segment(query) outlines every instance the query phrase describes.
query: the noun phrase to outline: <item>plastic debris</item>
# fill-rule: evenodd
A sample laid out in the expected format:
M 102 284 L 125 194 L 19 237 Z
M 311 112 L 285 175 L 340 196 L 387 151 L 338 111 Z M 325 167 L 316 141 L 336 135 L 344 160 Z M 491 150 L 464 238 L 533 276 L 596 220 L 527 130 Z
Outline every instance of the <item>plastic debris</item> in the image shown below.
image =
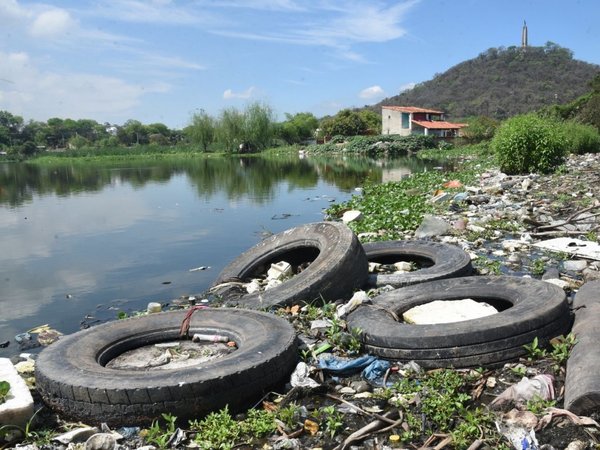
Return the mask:
M 291 376 L 290 383 L 292 387 L 298 387 L 315 388 L 321 385 L 310 377 L 310 368 L 307 364 L 303 362 L 299 362 Z
M 351 210 L 344 212 L 344 213 L 342 217 L 342 222 L 344 223 L 348 223 L 356 221 L 360 221 L 363 217 L 363 215 L 360 211 L 356 210 Z
M 335 314 L 337 318 L 343 319 L 351 312 L 359 306 L 370 302 L 370 299 L 365 291 L 357 291 L 348 302 L 342 305 L 338 305 Z
M 377 359 L 375 356 L 365 355 L 355 359 L 343 359 L 328 355 L 329 356 L 320 358 L 318 367 L 324 371 L 341 376 L 348 376 L 359 372 Z
M 193 343 L 194 342 L 201 342 L 201 341 L 217 343 L 215 342 L 222 342 L 226 343 L 230 341 L 228 336 L 215 334 L 214 335 L 210 334 L 194 334 L 192 338 Z
M 523 377 L 521 381 L 509 387 L 490 403 L 489 407 L 499 407 L 506 403 L 511 402 L 518 404 L 523 403 L 537 396 L 543 400 L 554 400 L 555 394 L 553 385 L 554 377 L 548 374 L 541 374 L 531 378 Z
M 52 440 L 57 441 L 65 445 L 67 445 L 73 442 L 83 442 L 93 435 L 99 432 L 99 429 L 95 427 L 81 427 L 62 434 L 54 437 L 53 436 Z
M 150 313 L 157 313 L 162 311 L 162 306 L 160 303 L 156 302 L 149 302 L 147 306 L 147 312 Z
M 391 366 L 391 362 L 384 360 L 376 360 L 364 368 L 361 374 L 363 378 L 373 385 L 380 387 L 384 385 L 384 381 L 385 375 Z
M 292 275 L 292 267 L 288 262 L 284 261 L 279 261 L 281 262 L 271 264 L 270 268 L 267 272 L 267 280 L 278 280 L 280 281 Z
M 209 266 L 200 266 L 195 268 L 189 269 L 189 272 L 203 271 L 212 268 Z
M 596 260 L 600 260 L 600 244 L 596 243 L 597 242 L 583 240 L 572 238 L 562 237 L 560 238 L 552 239 L 543 241 L 533 244 L 534 247 L 559 252 L 564 252 L 572 255 Z
M 539 450 L 539 444 L 536 437 L 534 429 L 528 430 L 521 427 L 517 427 L 507 426 L 499 422 L 496 422 L 497 429 L 512 445 L 517 450 Z
M 111 450 L 116 448 L 117 443 L 115 437 L 110 433 L 96 433 L 91 436 L 86 440 L 85 445 L 85 450 Z

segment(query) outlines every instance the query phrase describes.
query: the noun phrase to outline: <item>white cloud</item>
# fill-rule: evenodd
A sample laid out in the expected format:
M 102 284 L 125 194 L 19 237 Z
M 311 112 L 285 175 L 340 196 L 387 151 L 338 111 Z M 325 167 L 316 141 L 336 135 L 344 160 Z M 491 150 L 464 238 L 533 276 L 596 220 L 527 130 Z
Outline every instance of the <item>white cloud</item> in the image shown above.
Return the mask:
M 228 89 L 224 91 L 223 95 L 223 99 L 229 100 L 230 99 L 248 99 L 252 97 L 256 92 L 256 87 L 252 86 L 250 87 L 244 91 L 237 93 L 233 92 L 232 89 Z
M 103 0 L 91 14 L 108 17 L 114 20 L 129 22 L 181 25 L 215 24 L 228 22 L 229 21 L 210 12 L 204 7 L 199 12 L 192 8 L 179 6 L 168 0 L 156 0 L 152 1 L 140 0 Z
M 416 86 L 416 83 L 414 82 L 410 82 L 400 86 L 399 92 L 401 93 L 412 89 Z
M 376 85 L 364 89 L 359 93 L 359 97 L 363 99 L 374 99 L 383 97 L 385 94 L 384 90 L 380 87 L 380 86 Z
M 69 30 L 78 29 L 78 25 L 68 12 L 62 9 L 53 9 L 41 13 L 34 19 L 29 30 L 32 36 L 39 38 L 52 38 L 62 36 L 69 33 Z
M 140 102 L 143 95 L 148 93 L 165 92 L 171 87 L 164 83 L 149 83 L 145 85 L 132 84 L 118 78 L 84 73 L 60 73 L 41 71 L 26 53 L 4 53 L 0 51 L 0 59 L 3 63 L 0 67 L 0 79 L 10 81 L 0 85 L 0 108 L 9 110 L 15 114 L 38 120 L 46 120 L 51 117 L 92 118 L 101 121 L 105 120 L 114 121 L 119 118 L 126 118 Z

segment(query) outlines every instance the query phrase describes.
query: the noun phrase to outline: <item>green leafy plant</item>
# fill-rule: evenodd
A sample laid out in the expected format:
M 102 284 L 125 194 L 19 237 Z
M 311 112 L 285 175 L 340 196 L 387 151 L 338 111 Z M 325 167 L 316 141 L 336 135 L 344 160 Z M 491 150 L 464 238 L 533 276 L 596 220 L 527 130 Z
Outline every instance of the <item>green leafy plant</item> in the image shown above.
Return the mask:
M 545 349 L 541 348 L 539 341 L 537 337 L 535 337 L 531 344 L 526 344 L 523 346 L 527 352 L 528 356 L 528 360 L 530 361 L 546 357 L 547 353 Z
M 541 259 L 537 259 L 532 262 L 531 269 L 532 274 L 538 276 L 542 275 L 545 271 L 545 262 Z
M 283 422 L 287 429 L 291 430 L 295 430 L 298 426 L 301 419 L 301 409 L 296 403 L 292 402 L 282 408 L 278 409 L 276 416 L 279 420 Z
M 577 342 L 576 336 L 572 333 L 567 334 L 569 335 L 564 336 L 560 336 L 556 338 L 551 340 L 551 348 L 550 356 L 558 366 L 565 364 L 573 347 Z
M 528 410 L 535 414 L 540 414 L 544 412 L 547 408 L 556 406 L 556 400 L 545 400 L 538 396 L 539 395 L 534 395 L 534 397 L 527 401 L 527 410 Z
M 322 422 L 324 422 L 324 431 L 332 438 L 338 431 L 343 425 L 344 414 L 338 411 L 334 406 L 331 405 L 320 408 L 319 413 Z
M 201 420 L 190 421 L 190 427 L 192 431 L 196 431 L 197 435 L 195 441 L 201 449 L 222 449 L 227 450 L 233 448 L 240 437 L 242 433 L 240 424 L 232 418 L 227 407 L 211 413 Z
M 167 413 L 163 413 L 162 416 L 165 422 L 165 427 L 163 428 L 158 420 L 153 421 L 150 427 L 145 431 L 145 441 L 162 449 L 167 448 L 168 441 L 176 430 L 176 424 L 177 417 Z
M 513 174 L 536 172 L 547 173 L 551 172 L 564 162 L 568 146 L 568 142 L 560 122 L 549 118 L 544 119 L 534 114 L 527 114 L 513 117 L 505 121 L 497 130 L 491 142 L 491 146 L 497 158 L 501 170 L 506 173 Z
M 527 367 L 523 365 L 516 365 L 510 369 L 513 373 L 521 377 L 525 376 L 527 373 Z
M 0 381 L 0 404 L 4 403 L 5 402 L 11 387 L 9 382 L 5 381 Z
M 256 438 L 260 438 L 276 431 L 277 430 L 277 426 L 275 422 L 275 414 L 266 410 L 254 409 L 255 408 L 248 410 L 246 419 L 241 422 L 241 432 L 246 435 Z

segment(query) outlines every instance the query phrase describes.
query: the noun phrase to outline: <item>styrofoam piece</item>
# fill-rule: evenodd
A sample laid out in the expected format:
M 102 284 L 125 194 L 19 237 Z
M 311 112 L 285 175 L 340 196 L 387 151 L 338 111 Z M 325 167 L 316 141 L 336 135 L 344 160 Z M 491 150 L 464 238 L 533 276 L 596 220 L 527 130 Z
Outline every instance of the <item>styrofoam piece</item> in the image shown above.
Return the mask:
M 600 245 L 596 242 L 564 237 L 546 240 L 533 244 L 534 247 L 545 249 L 553 251 L 567 253 L 576 256 L 596 260 L 600 260 Z
M 0 405 L 0 426 L 5 425 L 15 425 L 23 427 L 30 420 L 33 415 L 33 409 L 34 403 L 30 392 L 24 380 L 18 373 L 9 358 L 0 358 L 0 381 L 7 381 L 10 385 L 10 389 L 6 401 Z
M 498 312 L 494 307 L 486 303 L 475 301 L 471 299 L 464 299 L 460 300 L 438 300 L 414 307 L 403 313 L 403 318 L 405 322 L 413 324 L 436 324 L 457 322 L 479 318 L 491 315 Z

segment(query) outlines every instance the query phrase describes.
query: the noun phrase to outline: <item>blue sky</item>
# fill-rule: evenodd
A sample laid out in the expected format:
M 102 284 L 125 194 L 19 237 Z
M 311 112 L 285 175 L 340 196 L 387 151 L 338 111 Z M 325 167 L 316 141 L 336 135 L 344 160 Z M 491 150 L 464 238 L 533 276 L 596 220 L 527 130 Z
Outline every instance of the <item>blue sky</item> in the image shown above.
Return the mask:
M 600 65 L 600 0 L 587 0 L 267 0 L 60 0 L 41 2 L 29 0 L 0 0 L 0 108 L 29 120 L 46 120 L 51 117 L 79 119 L 84 118 L 119 124 L 133 118 L 145 123 L 161 122 L 173 128 L 185 127 L 194 111 L 202 109 L 215 116 L 228 107 L 244 108 L 251 101 L 267 103 L 281 120 L 285 113 L 311 112 L 320 117 L 346 108 L 371 104 L 426 80 L 492 47 L 520 45 L 522 21 L 527 20 L 530 45 L 544 45 L 548 40 L 573 50 L 575 58 Z

